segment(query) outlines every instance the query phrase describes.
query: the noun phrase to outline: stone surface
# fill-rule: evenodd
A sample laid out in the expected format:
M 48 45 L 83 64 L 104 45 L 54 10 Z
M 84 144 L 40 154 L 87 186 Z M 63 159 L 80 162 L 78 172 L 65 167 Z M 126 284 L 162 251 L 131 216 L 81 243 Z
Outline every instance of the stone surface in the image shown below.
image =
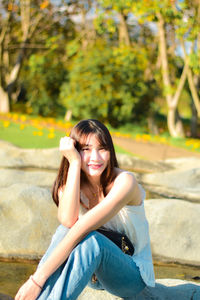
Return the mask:
M 0 229 L 1 238 L 0 245 L 0 257 L 7 257 L 35 259 L 42 256 L 49 244 L 51 237 L 55 230 L 58 224 L 57 217 L 57 209 L 51 197 L 50 191 L 47 189 L 28 184 L 15 184 L 0 189 L 1 223 L 3 225 Z M 200 224 L 200 204 L 196 204 L 181 200 L 169 199 L 155 199 L 145 201 L 145 208 L 150 227 L 151 243 L 152 247 L 153 257 L 160 261 L 171 262 L 188 263 L 192 265 L 200 266 L 200 250 L 199 252 L 200 238 L 199 232 Z
M 200 224 L 200 204 L 196 204 L 181 200 L 169 199 L 154 199 L 145 201 L 145 209 L 147 218 L 149 222 L 150 229 L 151 245 L 154 258 L 167 262 L 177 262 L 200 266 L 200 253 L 199 249 L 200 241 L 200 236 L 199 232 Z
M 52 187 L 54 181 L 57 175 L 55 171 L 52 172 L 48 171 L 26 171 L 20 170 L 6 169 L 2 169 L 0 172 L 1 172 L 0 179 L 0 187 L 7 187 L 10 185 L 17 183 L 25 183 L 34 185 L 39 186 L 48 187 Z
M 170 164 L 164 162 L 158 161 L 149 161 L 144 159 L 140 159 L 136 157 L 130 156 L 126 154 L 123 154 L 117 153 L 117 157 L 120 167 L 138 172 L 154 172 L 165 171 L 173 169 L 173 166 Z
M 15 184 L 8 187 L 2 188 L 0 190 L 1 223 L 0 232 L 1 239 L 0 242 L 0 257 L 38 259 L 45 251 L 55 230 L 58 225 L 57 216 L 57 209 L 51 198 L 51 192 L 47 189 L 26 184 Z
M 163 162 L 168 165 L 170 167 L 174 169 L 185 170 L 196 168 L 200 168 L 200 158 L 194 157 L 179 157 L 181 158 L 167 159 Z
M 61 156 L 58 150 L 58 148 L 42 149 L 22 149 L 10 144 L 6 142 L 1 141 L 0 146 L 0 168 L 39 168 L 53 170 L 57 170 L 59 166 L 61 158 Z
M 200 300 L 200 285 L 185 281 L 173 279 L 161 279 L 156 281 L 156 285 L 155 288 L 147 288 L 139 295 L 130 299 L 131 300 Z M 96 290 L 86 287 L 81 294 L 77 299 L 78 300 L 122 300 L 123 298 L 118 297 L 109 293 L 105 291 Z M 6 295 L 0 294 L 0 300 L 12 300 L 12 297 Z
M 180 280 L 172 279 L 161 279 L 156 281 L 156 285 L 155 288 L 148 287 L 139 295 L 130 299 L 131 300 L 191 300 L 200 300 L 200 286 L 196 284 L 189 282 Z M 78 298 L 78 300 L 97 300 L 95 299 L 102 300 L 118 300 L 123 299 L 115 296 L 105 291 L 96 291 L 88 287 L 87 287 Z
M 145 184 L 149 191 L 159 194 L 166 197 L 171 197 L 183 199 L 192 201 L 196 202 L 200 202 L 200 168 L 192 168 L 194 169 L 179 170 L 175 170 L 166 172 L 162 172 L 151 174 L 145 174 L 141 175 L 140 180 Z
M 13 298 L 11 296 L 0 293 L 0 300 L 13 300 Z
M 42 169 L 57 170 L 59 166 L 61 158 L 58 148 L 44 149 L 22 149 L 15 146 L 7 142 L 0 141 L 0 168 L 37 168 Z M 124 154 L 117 153 L 117 157 L 120 166 L 127 169 L 134 170 L 142 172 L 152 172 L 165 171 L 173 168 L 170 163 L 169 165 L 163 162 L 153 162 Z

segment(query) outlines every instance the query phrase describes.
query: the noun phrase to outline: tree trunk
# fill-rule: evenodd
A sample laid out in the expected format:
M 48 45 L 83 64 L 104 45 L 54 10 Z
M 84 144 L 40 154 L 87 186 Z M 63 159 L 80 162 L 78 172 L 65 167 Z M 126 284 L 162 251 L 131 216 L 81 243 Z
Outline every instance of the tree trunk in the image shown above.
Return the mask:
M 119 18 L 120 22 L 119 27 L 119 43 L 125 44 L 126 46 L 130 46 L 131 42 L 130 44 L 130 39 L 128 31 L 127 22 L 126 24 L 125 16 L 121 13 L 119 13 Z
M 191 136 L 191 137 L 195 138 L 197 137 L 198 121 L 198 117 L 196 108 L 193 100 L 191 100 L 191 107 L 192 115 L 190 124 Z
M 198 80 L 196 77 L 196 86 L 195 85 L 195 81 L 194 83 L 195 79 L 194 80 L 193 75 L 191 69 L 188 69 L 187 75 L 189 86 L 192 96 L 197 112 L 199 118 L 200 116 L 200 101 L 196 87 L 198 85 Z
M 8 113 L 10 111 L 9 100 L 8 94 L 0 85 L 0 113 Z
M 171 90 L 172 90 L 172 85 L 170 79 L 168 62 L 167 51 L 167 45 L 165 36 L 164 21 L 163 16 L 159 13 L 157 13 L 158 21 L 159 48 L 161 59 L 162 75 L 163 83 L 165 91 L 164 91 L 167 103 L 168 109 L 167 119 L 168 129 L 171 136 L 176 137 L 182 137 L 184 136 L 184 132 L 182 123 L 180 118 L 177 118 L 177 109 L 178 101 L 180 97 L 182 89 L 183 89 L 186 78 L 187 71 L 188 65 L 186 64 L 182 73 L 176 92 L 173 97 Z
M 65 115 L 64 120 L 68 122 L 71 120 L 72 114 L 72 110 L 67 110 Z

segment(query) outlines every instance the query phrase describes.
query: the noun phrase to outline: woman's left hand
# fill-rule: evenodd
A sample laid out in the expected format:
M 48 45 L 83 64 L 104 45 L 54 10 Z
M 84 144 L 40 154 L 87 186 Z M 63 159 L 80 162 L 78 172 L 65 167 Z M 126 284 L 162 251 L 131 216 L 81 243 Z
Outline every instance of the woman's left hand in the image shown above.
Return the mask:
M 24 283 L 18 291 L 14 299 L 17 300 L 35 300 L 39 295 L 41 291 L 41 289 L 34 284 L 31 279 L 29 279 Z

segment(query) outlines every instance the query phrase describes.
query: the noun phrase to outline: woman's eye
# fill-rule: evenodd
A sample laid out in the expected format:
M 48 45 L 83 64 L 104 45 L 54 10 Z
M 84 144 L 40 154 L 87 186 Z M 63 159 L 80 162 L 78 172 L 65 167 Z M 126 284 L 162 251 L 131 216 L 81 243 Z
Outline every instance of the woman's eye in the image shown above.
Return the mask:
M 83 148 L 80 150 L 84 151 L 88 151 L 90 149 L 88 148 Z

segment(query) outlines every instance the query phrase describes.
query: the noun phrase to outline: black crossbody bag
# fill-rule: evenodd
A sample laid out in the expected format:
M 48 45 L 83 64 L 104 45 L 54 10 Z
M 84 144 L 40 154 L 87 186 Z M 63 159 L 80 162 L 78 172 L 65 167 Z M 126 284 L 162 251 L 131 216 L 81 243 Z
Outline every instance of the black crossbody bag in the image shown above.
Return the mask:
M 108 229 L 101 227 L 100 228 L 95 231 L 97 231 L 105 236 L 118 246 L 124 253 L 132 256 L 134 253 L 134 247 L 128 237 L 124 234 Z

